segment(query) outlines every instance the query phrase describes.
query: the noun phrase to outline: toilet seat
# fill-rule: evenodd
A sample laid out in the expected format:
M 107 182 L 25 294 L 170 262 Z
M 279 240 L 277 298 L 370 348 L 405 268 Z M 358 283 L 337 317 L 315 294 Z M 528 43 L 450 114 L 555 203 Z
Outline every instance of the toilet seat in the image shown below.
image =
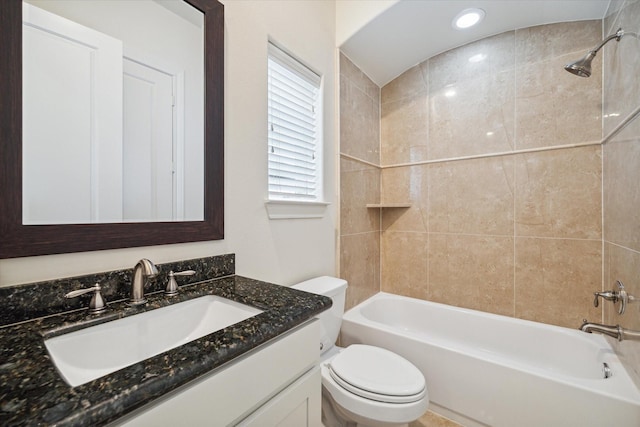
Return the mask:
M 426 394 L 426 386 L 423 374 L 411 363 L 397 354 L 378 347 L 357 344 L 350 346 L 334 357 L 328 365 L 329 374 L 335 382 L 349 392 L 366 399 L 388 403 L 410 403 L 422 400 Z

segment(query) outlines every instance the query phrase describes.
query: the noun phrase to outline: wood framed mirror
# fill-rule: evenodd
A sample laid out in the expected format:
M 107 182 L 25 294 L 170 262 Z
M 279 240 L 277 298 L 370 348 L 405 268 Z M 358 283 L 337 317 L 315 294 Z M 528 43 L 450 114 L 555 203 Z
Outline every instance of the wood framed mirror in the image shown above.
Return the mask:
M 5 0 L 0 3 L 0 35 L 4 43 L 0 53 L 0 135 L 0 258 L 7 258 L 88 251 L 224 239 L 224 9 L 222 4 L 215 0 L 183 0 L 204 14 L 204 92 L 204 221 L 164 222 L 134 222 L 77 224 L 24 225 L 22 211 L 23 162 L 22 145 L 22 96 L 22 0 Z

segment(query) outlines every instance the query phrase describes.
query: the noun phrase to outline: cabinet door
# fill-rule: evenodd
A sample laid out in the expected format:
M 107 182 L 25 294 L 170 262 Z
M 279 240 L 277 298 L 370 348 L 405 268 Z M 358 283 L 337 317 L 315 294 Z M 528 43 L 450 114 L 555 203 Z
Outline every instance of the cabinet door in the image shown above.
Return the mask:
M 320 368 L 316 366 L 262 406 L 237 425 L 244 427 L 321 427 L 321 381 Z
M 271 399 L 276 399 L 304 379 L 314 377 L 300 388 L 300 396 L 292 396 L 291 399 L 299 398 L 298 402 L 302 404 L 303 396 L 312 396 L 314 390 L 321 394 L 321 380 L 311 374 L 318 365 L 319 350 L 317 345 L 320 334 L 319 323 L 316 319 L 302 325 L 276 338 L 268 343 L 189 383 L 184 386 L 153 401 L 141 408 L 113 422 L 109 427 L 171 427 L 175 426 L 196 427 L 225 427 L 239 424 L 237 420 L 245 420 L 248 414 L 252 414 L 271 403 Z M 318 423 L 299 424 L 295 426 L 320 426 L 320 398 L 309 398 L 309 413 L 317 412 Z M 252 424 L 258 427 L 266 427 L 270 424 Z

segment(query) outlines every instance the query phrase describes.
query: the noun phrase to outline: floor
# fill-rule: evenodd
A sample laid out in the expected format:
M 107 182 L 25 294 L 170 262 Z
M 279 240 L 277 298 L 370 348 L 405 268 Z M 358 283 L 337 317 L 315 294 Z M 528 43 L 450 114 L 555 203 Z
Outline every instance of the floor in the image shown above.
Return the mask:
M 464 427 L 459 424 L 448 419 L 440 416 L 428 410 L 420 419 L 409 424 L 409 427 Z

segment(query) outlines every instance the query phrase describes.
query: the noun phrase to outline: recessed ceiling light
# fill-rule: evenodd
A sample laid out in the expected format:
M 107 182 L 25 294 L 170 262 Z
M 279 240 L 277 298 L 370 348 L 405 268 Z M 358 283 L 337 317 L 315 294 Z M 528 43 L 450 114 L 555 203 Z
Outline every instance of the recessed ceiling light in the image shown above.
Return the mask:
M 473 26 L 479 23 L 483 19 L 485 15 L 485 11 L 481 9 L 477 8 L 470 8 L 462 11 L 454 18 L 452 24 L 455 29 L 465 29 Z

